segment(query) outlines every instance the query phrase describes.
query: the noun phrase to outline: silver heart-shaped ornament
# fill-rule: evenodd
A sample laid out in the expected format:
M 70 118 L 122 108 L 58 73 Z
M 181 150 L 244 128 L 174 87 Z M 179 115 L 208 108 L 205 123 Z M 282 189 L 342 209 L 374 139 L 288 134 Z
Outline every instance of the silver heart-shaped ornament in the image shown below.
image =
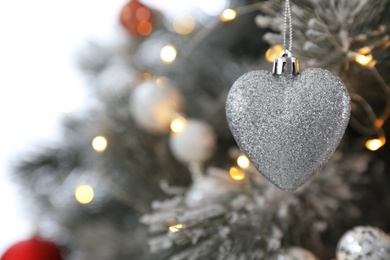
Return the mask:
M 337 76 L 326 70 L 317 68 L 305 70 L 298 74 L 294 59 L 291 64 L 291 58 L 284 58 L 282 64 L 275 61 L 273 73 L 266 71 L 253 71 L 245 74 L 236 81 L 228 94 L 226 106 L 226 113 L 229 126 L 238 145 L 251 161 L 258 171 L 262 174 L 271 182 L 284 191 L 293 191 L 305 183 L 324 165 L 334 152 L 342 138 L 349 121 L 350 111 L 350 97 L 344 84 Z

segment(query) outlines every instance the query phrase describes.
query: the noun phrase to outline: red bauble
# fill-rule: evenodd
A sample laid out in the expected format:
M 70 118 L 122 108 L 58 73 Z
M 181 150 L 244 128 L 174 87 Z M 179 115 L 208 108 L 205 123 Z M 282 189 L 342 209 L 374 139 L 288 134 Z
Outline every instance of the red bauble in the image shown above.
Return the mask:
M 123 26 L 129 34 L 137 36 L 145 36 L 149 35 L 152 31 L 152 14 L 149 8 L 144 5 L 137 0 L 132 0 L 124 6 L 121 11 L 120 16 L 120 21 Z
M 41 240 L 34 237 L 34 238 L 24 241 L 18 243 L 9 248 L 1 258 L 1 260 L 62 260 L 60 248 L 55 244 L 49 241 Z

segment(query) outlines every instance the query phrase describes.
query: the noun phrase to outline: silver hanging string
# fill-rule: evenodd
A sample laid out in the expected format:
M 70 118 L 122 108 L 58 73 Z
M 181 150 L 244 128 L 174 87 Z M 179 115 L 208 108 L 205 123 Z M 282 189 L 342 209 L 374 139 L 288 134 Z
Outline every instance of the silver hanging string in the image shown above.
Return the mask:
M 299 74 L 299 63 L 298 59 L 293 56 L 291 52 L 292 48 L 293 35 L 292 28 L 292 16 L 290 4 L 290 0 L 286 0 L 285 3 L 284 24 L 283 37 L 283 46 L 284 50 L 281 53 L 279 57 L 274 60 L 273 68 L 272 71 L 273 75 L 280 75 L 284 74 L 297 75 Z M 289 37 L 289 41 L 287 44 L 287 28 L 288 30 Z
M 288 0 L 286 0 L 285 3 L 284 23 L 283 38 L 283 47 L 291 52 L 292 48 L 293 35 L 292 26 L 292 16 L 291 12 L 290 1 Z M 287 47 L 287 23 L 289 24 L 289 28 L 288 31 L 289 35 L 289 39 L 288 48 Z

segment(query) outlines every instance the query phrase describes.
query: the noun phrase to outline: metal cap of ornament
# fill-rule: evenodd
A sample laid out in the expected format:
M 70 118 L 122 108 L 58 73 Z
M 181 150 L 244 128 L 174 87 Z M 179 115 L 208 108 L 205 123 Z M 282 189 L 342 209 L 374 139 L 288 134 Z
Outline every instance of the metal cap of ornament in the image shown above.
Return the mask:
M 280 57 L 276 58 L 274 62 L 272 71 L 273 75 L 280 75 L 284 73 L 287 73 L 293 75 L 297 75 L 299 72 L 299 62 L 297 58 L 293 57 L 291 52 L 288 50 L 283 50 L 280 55 Z

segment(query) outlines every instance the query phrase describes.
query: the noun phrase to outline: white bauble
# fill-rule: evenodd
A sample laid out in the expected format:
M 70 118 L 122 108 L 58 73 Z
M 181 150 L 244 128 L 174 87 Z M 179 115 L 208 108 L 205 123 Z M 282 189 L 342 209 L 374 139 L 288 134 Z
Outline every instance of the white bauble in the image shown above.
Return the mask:
M 206 161 L 210 159 L 215 151 L 216 145 L 216 135 L 213 129 L 207 122 L 195 119 L 187 120 L 185 128 L 179 133 L 171 133 L 170 138 L 170 147 L 173 154 L 178 160 L 184 163 L 201 163 Z
M 142 128 L 150 132 L 160 134 L 169 132 L 169 126 L 174 114 L 181 110 L 183 100 L 179 91 L 174 87 L 167 84 L 160 84 L 158 85 L 152 80 L 143 83 L 134 90 L 130 98 L 130 110 L 137 124 Z
M 336 257 L 337 260 L 359 260 L 363 259 L 372 260 L 390 260 L 390 240 L 389 236 L 382 231 L 380 229 L 368 226 L 358 226 L 346 232 L 339 241 L 337 246 Z
M 299 247 L 291 247 L 287 249 L 286 250 L 286 251 L 282 257 L 279 258 L 282 258 L 284 260 L 317 260 L 318 258 L 311 252 L 303 248 Z

